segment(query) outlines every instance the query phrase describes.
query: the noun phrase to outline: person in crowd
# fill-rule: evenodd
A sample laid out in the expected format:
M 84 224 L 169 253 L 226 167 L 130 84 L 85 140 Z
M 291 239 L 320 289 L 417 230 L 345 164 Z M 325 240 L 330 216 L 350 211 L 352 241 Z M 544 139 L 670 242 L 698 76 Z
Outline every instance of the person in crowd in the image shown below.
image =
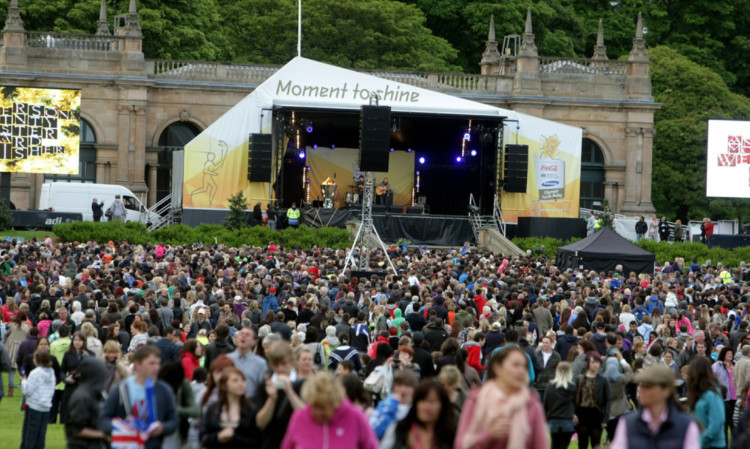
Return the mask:
M 575 414 L 576 384 L 574 383 L 570 363 L 561 361 L 556 367 L 554 378 L 547 385 L 543 402 L 544 409 L 551 436 L 551 449 L 567 449 L 572 436 L 575 432 L 574 424 Z
M 700 429 L 696 422 L 686 413 L 682 411 L 682 406 L 675 400 L 674 383 L 674 372 L 667 367 L 660 365 L 654 365 L 638 373 L 633 380 L 640 386 L 638 400 L 639 406 L 637 410 L 620 417 L 609 449 L 623 449 L 637 447 L 652 447 L 657 440 L 660 447 L 665 447 L 687 449 L 699 449 Z
M 302 398 L 307 405 L 293 413 L 289 423 L 288 428 L 295 431 L 287 432 L 281 445 L 281 449 L 317 449 L 323 447 L 327 447 L 331 449 L 375 449 L 379 447 L 378 441 L 363 412 L 349 402 L 346 398 L 344 387 L 328 371 L 317 373 L 313 378 L 306 381 L 302 389 Z M 346 429 L 341 432 L 337 429 Z
M 94 357 L 94 353 L 87 349 L 86 340 L 80 332 L 76 332 L 73 337 L 69 348 L 65 353 L 61 365 L 61 376 L 64 380 L 65 386 L 61 400 L 60 407 L 60 420 L 64 425 L 67 415 L 68 401 L 78 385 L 78 379 L 80 374 L 78 371 L 78 366 L 83 359 L 87 357 Z
M 727 445 L 725 425 L 726 419 L 726 412 L 719 385 L 708 358 L 702 357 L 695 357 L 690 363 L 687 372 L 687 406 L 692 412 L 702 429 L 700 437 L 700 449 L 717 448 L 723 448 Z
M 203 417 L 200 433 L 201 444 L 207 449 L 245 447 L 256 447 L 259 443 L 261 438 L 260 431 L 256 424 L 256 413 L 245 393 L 247 389 L 244 374 L 236 368 L 227 368 L 222 374 L 219 384 L 219 400 L 209 405 Z
M 289 343 L 281 340 L 272 344 L 266 354 L 269 370 L 266 374 L 265 383 L 258 386 L 258 390 L 254 395 L 258 410 L 256 417 L 256 424 L 263 434 L 261 449 L 278 449 L 287 431 L 287 427 L 293 411 L 304 407 L 304 401 L 299 397 L 304 380 L 299 378 L 293 366 L 293 351 Z
M 23 375 L 21 385 L 25 400 L 25 413 L 23 421 L 22 440 L 21 447 L 25 449 L 45 449 L 49 410 L 52 405 L 56 381 L 56 375 L 52 365 L 52 357 L 47 348 L 39 348 L 33 353 L 35 368 L 27 377 Z
M 5 347 L 11 362 L 11 368 L 8 375 L 8 388 L 7 397 L 13 397 L 15 385 L 15 374 L 18 368 L 16 360 L 17 353 L 21 345 L 27 338 L 29 334 L 30 327 L 27 323 L 27 314 L 23 311 L 19 311 L 12 317 L 5 333 Z
M 100 422 L 101 404 L 104 393 L 109 391 L 105 388 L 108 374 L 103 361 L 91 357 L 87 357 L 82 360 L 78 368 L 79 375 L 78 386 L 70 399 L 68 416 L 65 423 L 65 432 L 68 449 L 102 449 L 109 446 L 110 437 L 101 428 Z
M 607 423 L 607 419 L 610 415 L 611 395 L 609 382 L 600 372 L 601 364 L 601 356 L 595 352 L 587 352 L 586 357 L 586 371 L 576 379 L 577 390 L 575 403 L 576 407 L 577 434 L 580 447 L 585 449 L 590 443 L 593 449 L 601 446 L 602 435 Z
M 102 217 L 104 214 L 103 208 L 104 206 L 104 201 L 100 201 L 99 202 L 97 198 L 93 198 L 91 205 L 91 208 L 93 216 L 93 222 L 100 222 Z
M 441 449 L 449 449 L 453 448 L 456 429 L 454 410 L 447 391 L 444 385 L 435 379 L 427 379 L 420 383 L 414 392 L 413 399 L 407 415 L 399 421 L 393 431 L 394 437 L 394 445 L 389 444 L 389 434 L 384 438 L 381 447 L 389 447 L 409 449 L 420 449 L 425 447 Z
M 104 387 L 104 391 L 108 391 L 114 386 L 131 374 L 126 364 L 122 362 L 122 353 L 118 344 L 114 341 L 111 340 L 106 342 L 103 348 L 102 359 L 104 363 L 105 376 Z
M 458 449 L 468 449 L 479 447 L 503 449 L 509 448 L 548 449 L 546 423 L 543 409 L 535 393 L 527 387 L 528 375 L 528 356 L 517 346 L 508 346 L 495 353 L 490 360 L 488 371 L 488 381 L 480 388 L 472 390 L 465 404 L 461 414 L 454 447 Z
M 203 345 L 195 339 L 188 339 L 180 350 L 180 361 L 184 371 L 184 375 L 186 379 L 192 379 L 193 371 L 197 368 L 201 366 L 200 360 L 203 355 Z
M 146 345 L 135 351 L 133 355 L 134 375 L 123 380 L 112 389 L 102 409 L 100 422 L 101 430 L 108 436 L 112 436 L 112 419 L 116 417 L 123 419 L 130 417 L 149 424 L 150 430 L 145 446 L 146 449 L 157 449 L 162 447 L 163 437 L 176 431 L 178 427 L 178 418 L 174 395 L 169 385 L 156 379 L 161 365 L 160 356 L 160 350 L 152 345 Z M 147 394 L 147 378 L 154 387 L 153 407 L 149 406 Z
M 718 360 L 712 364 L 712 370 L 721 387 L 721 390 L 726 392 L 723 395 L 725 411 L 725 439 L 729 442 L 728 435 L 729 430 L 732 426 L 732 419 L 736 402 L 738 398 L 735 384 L 734 357 L 734 353 L 731 347 L 724 346 L 718 354 Z

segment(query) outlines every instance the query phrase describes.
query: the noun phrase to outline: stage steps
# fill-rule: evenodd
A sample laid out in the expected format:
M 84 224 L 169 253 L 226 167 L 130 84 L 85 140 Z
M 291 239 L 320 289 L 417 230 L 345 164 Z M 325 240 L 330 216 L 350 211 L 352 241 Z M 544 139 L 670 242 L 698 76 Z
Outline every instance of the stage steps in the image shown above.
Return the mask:
M 479 228 L 478 237 L 478 245 L 481 249 L 485 249 L 497 254 L 502 254 L 505 256 L 518 256 L 523 255 L 526 253 L 515 245 L 511 240 L 507 238 L 498 230 L 496 226 L 484 226 Z

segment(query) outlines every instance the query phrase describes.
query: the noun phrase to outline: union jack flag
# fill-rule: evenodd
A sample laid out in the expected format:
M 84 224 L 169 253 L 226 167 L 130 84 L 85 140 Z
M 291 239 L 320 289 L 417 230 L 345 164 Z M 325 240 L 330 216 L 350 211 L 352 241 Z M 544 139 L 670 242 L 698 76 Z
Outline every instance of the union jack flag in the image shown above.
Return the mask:
M 144 449 L 146 442 L 148 439 L 152 429 L 142 430 L 138 429 L 132 421 L 119 418 L 114 418 L 112 422 L 112 440 L 111 445 L 112 449 Z

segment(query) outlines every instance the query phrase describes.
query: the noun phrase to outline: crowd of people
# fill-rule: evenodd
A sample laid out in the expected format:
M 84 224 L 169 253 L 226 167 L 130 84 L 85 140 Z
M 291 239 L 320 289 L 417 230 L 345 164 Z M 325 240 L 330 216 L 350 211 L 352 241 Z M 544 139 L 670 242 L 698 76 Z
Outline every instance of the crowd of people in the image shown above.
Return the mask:
M 8 374 L 7 396 L 23 395 L 23 449 L 44 448 L 47 424 L 64 423 L 68 448 L 106 448 L 136 428 L 148 448 L 441 448 L 566 449 L 574 437 L 582 449 L 608 443 L 613 447 L 723 448 L 748 444 L 750 368 L 750 266 L 730 267 L 675 260 L 657 275 L 629 272 L 618 266 L 611 272 L 557 269 L 553 261 L 530 256 L 506 258 L 489 252 L 401 250 L 393 247 L 387 252 L 397 269 L 358 278 L 345 268 L 346 251 L 323 248 L 281 248 L 271 242 L 266 248 L 211 246 L 138 246 L 123 242 L 66 244 L 46 241 L 0 242 L 1 369 Z M 371 254 L 371 262 L 386 270 L 385 253 Z

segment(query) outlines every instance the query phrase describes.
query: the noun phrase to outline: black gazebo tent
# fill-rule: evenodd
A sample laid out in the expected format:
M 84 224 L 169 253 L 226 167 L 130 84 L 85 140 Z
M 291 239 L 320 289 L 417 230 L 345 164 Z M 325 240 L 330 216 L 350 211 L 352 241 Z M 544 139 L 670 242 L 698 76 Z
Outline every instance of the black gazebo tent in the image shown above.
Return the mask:
M 651 253 L 635 245 L 609 228 L 604 229 L 580 241 L 558 248 L 556 259 L 557 266 L 562 269 L 575 268 L 582 266 L 586 269 L 602 272 L 614 271 L 616 265 L 621 264 L 625 274 L 631 271 L 638 273 L 653 273 L 655 256 Z

